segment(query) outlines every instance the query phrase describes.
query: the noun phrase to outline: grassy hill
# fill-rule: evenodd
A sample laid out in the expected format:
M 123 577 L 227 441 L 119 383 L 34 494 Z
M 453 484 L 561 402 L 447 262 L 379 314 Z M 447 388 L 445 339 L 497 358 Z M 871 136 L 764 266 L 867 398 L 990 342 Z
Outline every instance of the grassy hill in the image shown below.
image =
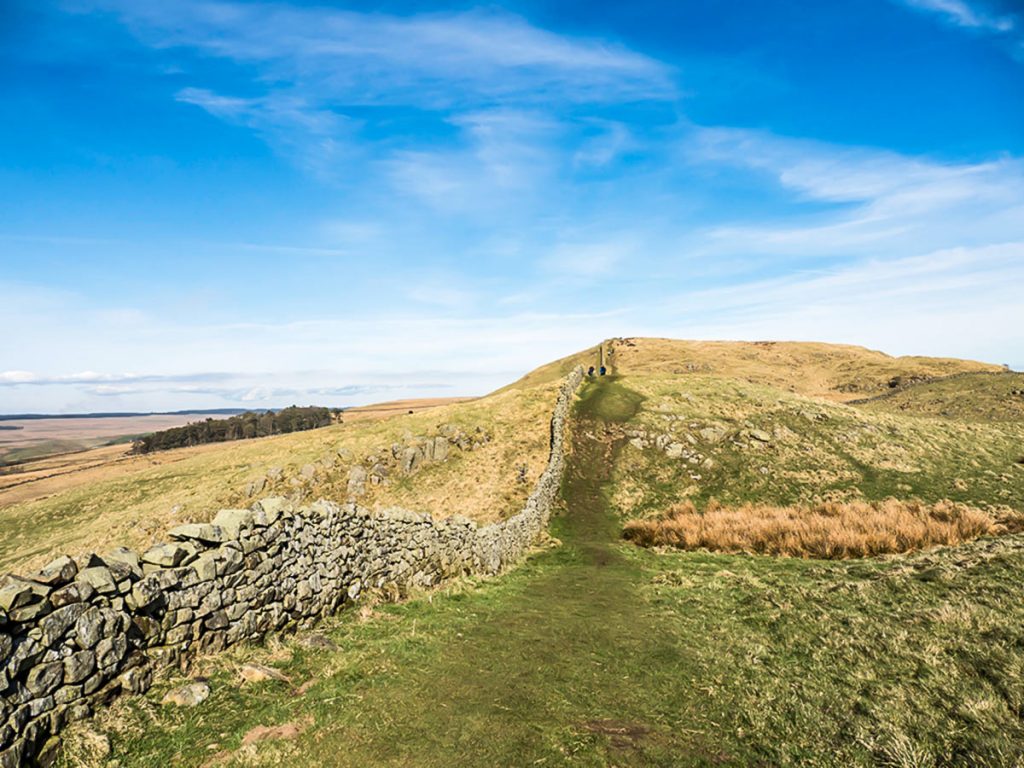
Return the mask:
M 859 403 L 858 407 L 870 412 L 902 414 L 964 421 L 990 423 L 1018 423 L 1024 421 L 1024 373 L 1003 372 L 994 374 L 978 373 L 957 375 L 910 385 Z
M 734 429 L 716 443 L 763 441 L 742 431 L 764 430 L 791 414 L 821 428 L 798 433 L 825 457 L 846 450 L 871 467 L 883 453 L 855 433 L 866 426 L 892 425 L 906 455 L 936 483 L 941 473 L 928 467 L 927 442 L 945 435 L 946 422 L 882 415 L 874 422 L 855 409 L 744 382 L 697 376 L 634 375 L 588 383 L 577 406 L 561 514 L 552 523 L 560 541 L 501 579 L 461 582 L 403 605 L 363 605 L 358 612 L 330 620 L 313 635 L 235 649 L 226 656 L 204 659 L 193 673 L 211 681 L 212 698 L 194 711 L 159 706 L 160 697 L 183 679 L 165 676 L 147 698 L 124 699 L 72 737 L 69 750 L 81 755 L 98 742 L 97 758 L 64 765 L 104 765 L 110 756 L 126 768 L 158 764 L 243 766 L 344 765 L 748 766 L 752 765 L 867 766 L 1019 766 L 1024 758 L 1024 725 L 1020 716 L 1024 678 L 1024 535 L 1007 535 L 905 556 L 838 561 L 650 550 L 623 543 L 613 491 L 621 485 L 623 463 L 645 457 L 657 469 L 666 455 L 627 445 L 627 431 L 656 426 L 682 436 L 734 418 Z M 999 455 L 1000 432 L 949 432 L 949 441 L 978 439 L 988 461 Z M 249 686 L 238 671 L 252 662 L 274 667 L 283 678 Z M 770 497 L 785 490 L 741 475 L 739 493 L 746 498 Z M 757 468 L 772 449 L 773 430 L 763 448 L 732 446 Z M 866 495 L 872 488 L 851 478 L 850 488 Z
M 72 471 L 45 468 L 33 476 L 32 484 L 0 489 L 0 569 L 26 572 L 63 552 L 74 554 L 105 550 L 121 544 L 142 550 L 163 537 L 166 530 L 184 522 L 207 522 L 220 508 L 246 506 L 252 502 L 246 486 L 264 481 L 259 495 L 284 495 L 310 500 L 321 497 L 343 500 L 348 497 L 349 470 L 357 464 L 369 469 L 378 457 L 388 457 L 394 446 L 437 435 L 442 427 L 489 436 L 486 443 L 466 452 L 453 448 L 445 461 L 426 464 L 413 474 L 392 473 L 385 485 L 368 485 L 360 502 L 373 507 L 403 506 L 445 517 L 458 512 L 482 523 L 497 520 L 517 511 L 547 461 L 550 410 L 556 397 L 556 383 L 506 391 L 483 399 L 424 410 L 266 438 L 177 449 L 144 456 L 128 456 L 104 448 L 95 462 L 88 453 L 78 455 Z
M 657 514 L 674 503 L 689 500 L 703 508 L 712 498 L 724 504 L 762 503 L 783 505 L 832 501 L 914 498 L 929 502 L 947 499 L 981 507 L 1024 507 L 1024 421 L 984 423 L 925 418 L 859 408 L 808 397 L 764 385 L 694 373 L 686 376 L 634 375 L 623 377 L 628 386 L 644 398 L 636 416 L 624 429 L 629 441 L 616 467 L 613 500 L 623 516 L 643 516 Z
M 617 338 L 604 342 L 608 364 L 612 372 L 629 377 L 644 375 L 680 376 L 699 375 L 743 380 L 809 396 L 844 401 L 867 397 L 889 391 L 894 383 L 972 372 L 999 372 L 1003 366 L 958 359 L 908 356 L 894 357 L 862 347 L 811 342 L 737 341 L 694 341 L 651 338 Z M 599 345 L 539 367 L 511 387 L 528 386 L 558 379 L 576 364 L 597 365 Z

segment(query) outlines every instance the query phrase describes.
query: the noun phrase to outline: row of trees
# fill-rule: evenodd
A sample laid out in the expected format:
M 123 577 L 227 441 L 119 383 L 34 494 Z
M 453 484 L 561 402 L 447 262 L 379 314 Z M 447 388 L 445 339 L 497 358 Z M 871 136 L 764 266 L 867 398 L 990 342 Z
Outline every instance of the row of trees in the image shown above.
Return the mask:
M 332 423 L 332 412 L 326 407 L 302 407 L 292 406 L 277 412 L 248 412 L 224 419 L 208 419 L 178 427 L 152 433 L 133 441 L 132 453 L 142 454 L 160 450 L 218 442 L 238 440 L 306 430 L 326 426 Z

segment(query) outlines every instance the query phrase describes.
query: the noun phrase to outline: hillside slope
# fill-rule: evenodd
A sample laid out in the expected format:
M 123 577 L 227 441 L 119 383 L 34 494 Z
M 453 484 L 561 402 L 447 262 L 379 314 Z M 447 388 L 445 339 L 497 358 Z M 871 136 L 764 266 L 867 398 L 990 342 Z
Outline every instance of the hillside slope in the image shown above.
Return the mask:
M 611 372 L 627 376 L 648 374 L 679 375 L 697 374 L 737 379 L 776 387 L 792 392 L 839 401 L 846 401 L 887 392 L 896 383 L 969 372 L 999 372 L 1002 366 L 968 360 L 911 356 L 894 357 L 858 346 L 805 342 L 694 341 L 653 338 L 618 338 L 603 342 Z M 511 386 L 528 386 L 557 379 L 575 364 L 597 365 L 599 345 L 538 368 Z
M 556 395 L 557 383 L 508 391 L 477 400 L 376 420 L 365 420 L 279 436 L 177 449 L 145 456 L 107 456 L 82 470 L 71 484 L 54 483 L 54 494 L 24 501 L 21 486 L 0 492 L 0 570 L 28 571 L 60 553 L 75 554 L 109 549 L 122 544 L 141 550 L 164 537 L 166 530 L 184 522 L 206 522 L 221 508 L 248 506 L 258 495 L 285 495 L 297 500 L 327 498 L 342 501 L 357 496 L 361 504 L 376 508 L 401 506 L 443 517 L 458 513 L 483 523 L 498 520 L 519 509 L 547 460 L 550 414 Z M 444 458 L 424 459 L 423 447 L 444 434 L 449 447 Z M 356 467 L 363 481 L 349 485 Z M 14 503 L 4 504 L 5 493 Z
M 873 412 L 882 412 L 979 422 L 1024 422 L 1024 373 L 1002 372 L 997 374 L 985 373 L 963 374 L 914 384 L 857 404 L 862 409 Z

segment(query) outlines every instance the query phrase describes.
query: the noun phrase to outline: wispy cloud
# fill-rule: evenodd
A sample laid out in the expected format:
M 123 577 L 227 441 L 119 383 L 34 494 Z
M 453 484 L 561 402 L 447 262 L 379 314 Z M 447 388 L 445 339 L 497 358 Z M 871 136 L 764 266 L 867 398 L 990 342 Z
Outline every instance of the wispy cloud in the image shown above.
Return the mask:
M 519 16 L 496 10 L 414 14 L 405 16 L 273 4 L 190 0 L 168 3 L 145 0 L 100 0 L 82 3 L 84 7 L 112 11 L 143 40 L 157 48 L 187 50 L 237 63 L 242 92 L 262 91 L 259 95 L 225 95 L 200 82 L 179 91 L 177 100 L 198 106 L 220 119 L 252 129 L 280 151 L 317 175 L 330 175 L 356 151 L 353 136 L 368 124 L 372 129 L 359 135 L 363 142 L 387 135 L 392 115 L 378 122 L 365 108 L 414 108 L 460 127 L 471 144 L 487 147 L 487 130 L 509 131 L 503 110 L 587 104 L 599 105 L 675 98 L 672 72 L 664 64 L 611 41 L 560 35 L 532 25 Z M 422 175 L 430 170 L 419 156 L 398 154 L 396 163 L 416 164 Z M 398 125 L 399 143 L 414 151 Z M 479 157 L 494 172 L 495 158 Z M 428 182 L 413 177 L 408 184 L 426 186 Z M 445 192 L 432 178 L 430 188 Z
M 948 22 L 961 27 L 1001 33 L 1012 32 L 1017 26 L 1017 22 L 1012 16 L 999 14 L 986 8 L 979 3 L 966 0 L 900 0 L 905 4 L 916 9 L 937 13 Z
M 691 240 L 701 253 L 770 254 L 781 257 L 907 256 L 946 247 L 952 243 L 975 245 L 1024 239 L 1024 162 L 1012 156 L 979 163 L 952 163 L 870 148 L 840 147 L 807 140 L 779 137 L 761 132 L 730 129 L 699 129 L 685 140 L 683 154 L 689 164 L 738 167 L 761 175 L 761 184 L 774 185 L 790 195 L 796 208 L 787 216 L 777 216 L 768 224 L 722 224 L 707 229 Z

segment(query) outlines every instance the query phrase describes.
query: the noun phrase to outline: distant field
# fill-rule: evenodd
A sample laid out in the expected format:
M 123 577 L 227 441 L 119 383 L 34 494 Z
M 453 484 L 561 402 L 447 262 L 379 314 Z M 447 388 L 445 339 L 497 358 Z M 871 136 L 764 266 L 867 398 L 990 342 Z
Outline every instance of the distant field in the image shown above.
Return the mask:
M 141 434 L 179 426 L 207 418 L 207 414 L 185 413 L 187 414 L 75 418 L 39 418 L 6 420 L 0 430 L 0 466 L 42 457 L 95 448 L 119 439 L 126 440 Z

